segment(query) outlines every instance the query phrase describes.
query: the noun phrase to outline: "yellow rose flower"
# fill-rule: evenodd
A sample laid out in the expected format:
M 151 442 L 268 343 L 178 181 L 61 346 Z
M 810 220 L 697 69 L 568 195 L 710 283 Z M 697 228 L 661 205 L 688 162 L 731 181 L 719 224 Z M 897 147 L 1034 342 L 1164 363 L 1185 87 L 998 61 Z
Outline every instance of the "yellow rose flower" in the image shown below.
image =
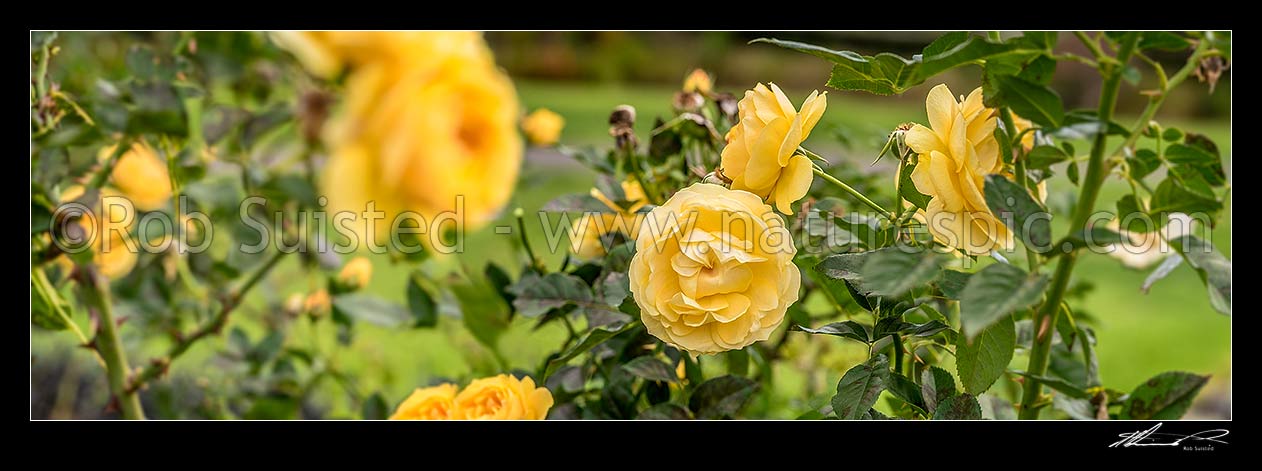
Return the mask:
M 591 189 L 591 196 L 605 204 L 614 213 L 586 213 L 573 223 L 570 234 L 572 238 L 571 249 L 576 255 L 588 259 L 606 256 L 606 248 L 603 238 L 610 233 L 622 234 L 628 240 L 635 240 L 641 223 L 644 219 L 644 215 L 636 212 L 648 202 L 641 185 L 633 177 L 629 177 L 620 184 L 628 207 L 621 207 L 596 188 Z
M 730 180 L 732 189 L 749 191 L 765 200 L 774 202 L 777 209 L 785 214 L 793 214 L 790 205 L 805 196 L 813 180 L 813 165 L 807 157 L 796 153 L 799 146 L 808 136 L 820 119 L 826 107 L 826 95 L 816 91 L 809 95 L 798 112 L 780 88 L 773 83 L 768 87 L 760 83 L 752 90 L 746 91 L 744 98 L 738 102 L 739 121 L 726 135 L 727 144 L 721 154 L 721 172 Z
M 998 144 L 993 135 L 997 122 L 992 109 L 983 107 L 981 87 L 974 90 L 962 103 L 957 101 L 945 84 L 934 87 L 929 93 L 926 101 L 930 128 L 916 123 L 904 136 L 906 145 L 920 156 L 911 178 L 918 191 L 932 197 L 926 209 L 929 232 L 945 245 L 961 249 L 972 255 L 984 255 L 996 248 L 1012 247 L 1012 235 L 1004 223 L 990 213 L 983 195 L 984 175 L 998 173 L 1003 169 Z
M 343 285 L 352 289 L 357 289 L 368 285 L 372 278 L 373 266 L 370 260 L 365 257 L 355 257 L 344 265 L 338 276 L 338 281 Z
M 137 219 L 136 208 L 130 199 L 109 188 L 101 190 L 101 198 L 89 207 L 91 214 L 84 214 L 77 221 L 80 232 L 73 238 L 87 237 L 89 241 L 88 249 L 93 251 L 93 262 L 102 275 L 109 279 L 119 279 L 129 274 L 137 262 L 139 247 L 128 247 L 135 244 L 129 234 Z M 67 203 L 79 198 L 86 192 L 82 185 L 74 185 L 64 189 L 59 196 L 61 203 Z M 66 255 L 58 256 L 57 263 L 68 270 L 72 263 Z
M 431 223 L 440 213 L 463 210 L 465 229 L 474 229 L 492 219 L 512 194 L 522 157 L 522 143 L 515 126 L 518 114 L 516 93 L 508 77 L 494 67 L 486 55 L 470 53 L 466 49 L 487 50 L 480 37 L 473 34 L 465 48 L 450 44 L 437 50 L 457 50 L 444 58 L 426 57 L 423 66 L 402 62 L 370 63 L 354 68 L 346 83 L 348 91 L 343 111 L 326 129 L 325 139 L 332 151 L 322 178 L 322 187 L 329 199 L 330 212 L 362 213 L 371 201 L 386 217 L 375 220 L 373 234 L 378 243 L 388 240 L 391 222 L 403 211 L 414 211 Z M 358 217 L 347 225 L 364 240 L 368 229 L 364 218 Z M 410 37 L 406 44 L 423 43 L 415 38 L 428 38 L 446 43 L 452 39 L 444 35 Z
M 455 399 L 458 388 L 452 384 L 443 384 L 427 388 L 418 388 L 396 408 L 395 412 L 390 416 L 388 420 L 445 420 L 452 419 L 455 411 Z
M 649 213 L 636 240 L 636 252 L 629 267 L 630 289 L 641 310 L 641 318 L 648 332 L 664 342 L 694 354 L 706 354 L 738 349 L 766 339 L 783 321 L 787 308 L 799 299 L 800 272 L 792 260 L 796 252 L 791 235 L 778 215 L 755 194 L 706 183 L 698 183 L 681 190 Z
M 490 64 L 491 60 L 490 50 L 481 45 L 480 33 L 471 31 L 279 31 L 270 33 L 271 38 L 280 46 L 289 51 L 313 74 L 325 78 L 332 78 L 347 67 L 354 67 L 372 63 L 389 63 L 401 69 L 410 69 L 416 72 L 424 72 L 426 68 L 420 66 L 437 64 L 452 56 L 476 57 Z
M 158 157 L 152 148 L 142 142 L 137 142 L 120 157 L 112 170 L 111 177 L 112 185 L 124 196 L 130 199 L 137 208 L 148 211 L 159 209 L 171 199 L 172 189 L 166 163 Z M 113 154 L 117 146 L 111 146 L 101 150 L 100 155 L 105 158 Z
M 331 298 L 327 290 L 321 289 L 309 294 L 304 301 L 304 311 L 314 317 L 319 317 L 331 311 Z
M 521 127 L 527 138 L 532 144 L 543 146 L 551 146 L 558 142 L 565 123 L 564 117 L 546 108 L 539 108 L 522 119 Z
M 683 91 L 693 93 L 699 93 L 703 95 L 707 95 L 712 91 L 713 85 L 712 78 L 702 69 L 698 68 L 693 70 L 685 79 L 683 85 Z
M 502 374 L 497 376 L 474 380 L 455 397 L 453 418 L 468 420 L 543 420 L 554 403 L 552 395 L 548 389 L 541 387 L 536 388 L 533 380 L 527 377 L 520 380 L 509 374 Z

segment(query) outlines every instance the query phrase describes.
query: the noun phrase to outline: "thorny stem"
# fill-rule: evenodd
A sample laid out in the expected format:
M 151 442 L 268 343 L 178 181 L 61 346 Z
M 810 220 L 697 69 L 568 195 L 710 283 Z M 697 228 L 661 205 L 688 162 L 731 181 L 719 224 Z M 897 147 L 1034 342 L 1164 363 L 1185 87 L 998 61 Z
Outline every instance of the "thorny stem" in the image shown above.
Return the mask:
M 144 420 L 145 416 L 136 391 L 128 388 L 128 376 L 130 369 L 122 347 L 112 309 L 108 280 L 91 264 L 79 266 L 78 273 L 80 286 L 86 302 L 99 316 L 95 347 L 105 361 L 109 387 L 123 417 L 130 420 Z
M 1035 331 L 1027 371 L 1031 375 L 1025 379 L 1019 414 L 1020 419 L 1037 419 L 1039 411 L 1036 405 L 1041 395 L 1042 383 L 1034 378 L 1045 374 L 1048 364 L 1053 331 L 1077 257 L 1077 253 L 1071 252 L 1061 257 L 1054 274 L 1047 299 L 1034 314 L 1033 323 Z M 1108 170 L 1104 156 L 1108 133 L 1101 129 L 1095 135 L 1088 163 L 1086 176 L 1082 182 L 1078 203 L 1072 214 L 1071 228 L 1085 228 Z M 1119 46 L 1115 65 L 1104 70 L 1105 77 L 1096 114 L 1101 123 L 1108 123 L 1112 118 L 1122 77 L 1121 70 L 1134 52 L 1140 35 L 1133 33 Z
M 222 307 L 214 317 L 191 333 L 180 336 L 175 343 L 164 356 L 152 360 L 127 386 L 127 391 L 133 393 L 145 385 L 148 381 L 162 376 L 173 361 L 184 353 L 196 342 L 210 335 L 221 332 L 233 310 L 240 305 L 246 294 L 268 274 L 288 252 L 279 251 L 270 257 L 260 268 L 255 271 L 238 287 L 227 294 L 222 301 Z
M 55 289 L 42 268 L 33 266 L 31 273 L 31 280 L 37 295 L 41 297 L 49 308 L 68 328 L 78 339 L 81 346 L 91 347 L 91 342 L 66 311 L 59 292 Z M 91 349 L 93 356 L 102 367 L 107 365 L 97 350 Z

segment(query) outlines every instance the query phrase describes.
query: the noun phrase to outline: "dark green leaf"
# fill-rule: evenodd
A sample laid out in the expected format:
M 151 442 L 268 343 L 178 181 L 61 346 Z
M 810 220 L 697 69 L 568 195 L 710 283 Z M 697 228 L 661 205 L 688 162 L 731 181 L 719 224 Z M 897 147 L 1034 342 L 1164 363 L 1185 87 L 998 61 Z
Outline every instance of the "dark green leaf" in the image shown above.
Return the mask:
M 914 288 L 928 283 L 938 276 L 944 259 L 932 250 L 922 249 L 911 252 L 898 249 L 878 252 L 867 258 L 862 268 L 865 285 L 875 295 L 897 298 L 907 293 Z
M 1013 312 L 1030 306 L 1039 301 L 1048 281 L 1045 275 L 1031 276 L 1016 266 L 1004 263 L 996 263 L 986 267 L 972 276 L 962 294 L 960 301 L 960 314 L 963 334 L 972 339 L 980 332 L 999 320 L 1009 318 Z
M 1124 225 L 1127 232 L 1138 233 L 1147 233 L 1155 230 L 1159 227 L 1148 214 L 1140 210 L 1136 197 L 1132 194 L 1127 194 L 1117 201 L 1116 205 L 1117 209 L 1117 216 L 1120 224 Z
M 350 293 L 333 297 L 333 308 L 351 318 L 367 322 L 384 327 L 392 328 L 410 324 L 412 317 L 406 308 L 400 305 L 368 294 L 360 293 Z
M 1063 150 L 1057 147 L 1048 145 L 1035 146 L 1026 156 L 1028 169 L 1045 169 L 1052 165 L 1066 160 L 1070 158 Z
M 950 299 L 960 299 L 964 289 L 973 274 L 950 269 L 942 271 L 942 276 L 938 281 L 938 285 L 944 296 Z
M 1206 285 L 1211 305 L 1214 309 L 1223 314 L 1231 315 L 1232 289 L 1232 272 L 1231 261 L 1214 249 L 1211 243 L 1189 234 L 1170 240 L 1170 243 L 1197 272 L 1202 281 Z
M 689 407 L 699 419 L 708 420 L 734 417 L 737 413 L 759 388 L 759 384 L 751 380 L 741 377 L 726 375 L 706 381 L 697 387 L 690 398 Z
M 921 393 L 925 403 L 927 410 L 932 411 L 937 410 L 939 403 L 949 398 L 958 394 L 955 379 L 950 373 L 936 366 L 931 366 L 921 373 Z
M 1178 212 L 1187 214 L 1206 213 L 1212 216 L 1223 209 L 1223 205 L 1213 197 L 1207 198 L 1202 195 L 1201 191 L 1194 191 L 1185 187 L 1183 182 L 1173 175 L 1171 175 L 1161 182 L 1153 193 L 1149 214 L 1153 216 L 1158 221 L 1164 222 L 1169 213 Z M 1201 179 L 1200 184 L 1206 184 Z
M 594 329 L 584 336 L 582 340 L 555 358 L 548 361 L 543 376 L 545 380 L 554 372 L 570 360 L 581 354 L 585 353 L 600 344 L 611 338 L 634 328 L 636 324 L 629 323 L 624 325 L 608 326 Z
M 1208 381 L 1210 377 L 1183 372 L 1166 372 L 1149 379 L 1132 391 L 1122 406 L 1119 418 L 1125 420 L 1172 420 L 1181 418 L 1190 407 L 1194 398 Z
M 1036 380 L 1048 387 L 1074 398 L 1083 399 L 1087 399 L 1092 396 L 1085 389 L 1066 380 L 1060 378 L 1048 376 L 1033 375 L 1023 371 L 1017 371 L 1013 370 L 1012 373 L 1017 374 L 1028 379 Z
M 497 349 L 498 339 L 509 326 L 508 307 L 499 296 L 495 294 L 492 287 L 480 280 L 471 280 L 467 283 L 459 283 L 450 285 L 449 289 L 458 302 L 462 320 L 465 327 L 481 344 L 493 350 Z
M 838 418 L 845 420 L 853 420 L 858 419 L 872 407 L 889 382 L 890 373 L 888 359 L 884 354 L 877 354 L 864 364 L 856 365 L 844 374 L 837 386 L 837 393 L 832 399 L 833 408 Z
M 608 287 L 604 298 L 598 300 L 588 285 L 581 279 L 573 275 L 561 273 L 552 273 L 542 276 L 532 273 L 527 273 L 519 281 L 508 288 L 509 292 L 515 295 L 513 305 L 522 316 L 537 317 L 555 309 L 571 305 L 576 307 L 577 311 L 585 315 L 611 320 L 623 320 L 626 316 L 615 307 L 605 303 L 606 300 L 617 297 L 618 280 L 612 281 L 613 287 Z
M 408 281 L 407 290 L 408 307 L 411 313 L 413 321 L 413 327 L 432 327 L 437 324 L 438 312 L 437 305 L 433 298 L 425 288 L 421 285 L 417 275 L 413 275 Z
M 920 386 L 898 373 L 891 373 L 888 377 L 889 381 L 886 386 L 886 390 L 890 392 L 892 395 L 906 403 L 927 413 L 933 410 L 928 408 Z
M 1010 316 L 1006 316 L 982 331 L 971 340 L 962 335 L 956 337 L 956 360 L 957 372 L 965 390 L 973 394 L 979 394 L 986 391 L 1005 371 L 1014 354 L 1016 343 L 1015 323 Z
M 380 393 L 374 393 L 365 400 L 361 408 L 361 415 L 363 420 L 383 420 L 387 418 L 389 414 L 389 407 L 383 397 Z
M 513 282 L 507 272 L 497 264 L 493 262 L 488 262 L 484 269 L 483 274 L 488 282 L 506 303 L 511 304 L 515 298 L 513 294 L 508 292 L 507 289 Z
M 1159 156 L 1152 149 L 1140 149 L 1135 152 L 1134 156 L 1128 157 L 1126 160 L 1128 164 L 1131 177 L 1137 179 L 1142 179 L 1160 167 L 1161 163 Z
M 1056 61 L 1047 56 L 1038 56 L 1027 64 L 1016 76 L 1020 78 L 1035 83 L 1046 85 L 1050 83 L 1055 71 L 1056 65 Z
M 1103 248 L 1109 245 L 1122 242 L 1123 238 L 1120 234 L 1113 230 L 1102 226 L 1092 226 L 1091 228 L 1080 230 L 1075 233 L 1068 236 L 1053 246 L 1055 249 L 1050 252 L 1049 256 L 1054 256 L 1068 253 L 1083 248 Z
M 868 343 L 872 342 L 868 327 L 854 321 L 845 321 L 828 324 L 817 329 L 813 329 L 799 325 L 794 325 L 792 329 L 813 334 L 831 335 L 850 338 L 861 342 Z
M 987 74 L 996 88 L 994 97 L 987 97 L 987 106 L 1007 106 L 1021 116 L 1047 128 L 1058 128 L 1064 119 L 1064 111 L 1061 99 L 1057 93 L 1045 85 L 1012 75 L 995 75 Z
M 995 174 L 986 176 L 984 190 L 985 200 L 992 213 L 1008 226 L 1027 247 L 1039 253 L 1044 253 L 1051 249 L 1051 232 L 1050 228 L 1051 214 L 1036 201 L 1026 189 L 1004 176 Z
M 911 179 L 912 172 L 914 165 L 907 165 L 903 172 L 899 190 L 901 197 L 914 205 L 916 208 L 923 209 L 927 208 L 930 197 L 919 192 Z
M 1153 49 L 1167 51 L 1179 51 L 1187 49 L 1191 46 L 1191 42 L 1187 39 L 1175 33 L 1167 31 L 1148 31 L 1143 33 L 1138 45 L 1139 49 Z
M 965 393 L 951 397 L 943 401 L 934 411 L 933 420 L 982 420 L 981 406 L 973 395 Z
M 1058 32 L 1054 31 L 1025 31 L 1023 34 L 1023 38 L 1027 39 L 1032 44 L 1047 50 L 1051 50 L 1056 45 L 1058 37 Z
M 636 419 L 639 420 L 688 420 L 692 418 L 691 413 L 685 408 L 679 405 L 671 403 L 661 403 L 640 412 Z
M 650 356 L 639 356 L 620 366 L 625 370 L 632 375 L 638 377 L 651 381 L 668 382 L 675 382 L 677 379 L 675 369 L 660 360 Z

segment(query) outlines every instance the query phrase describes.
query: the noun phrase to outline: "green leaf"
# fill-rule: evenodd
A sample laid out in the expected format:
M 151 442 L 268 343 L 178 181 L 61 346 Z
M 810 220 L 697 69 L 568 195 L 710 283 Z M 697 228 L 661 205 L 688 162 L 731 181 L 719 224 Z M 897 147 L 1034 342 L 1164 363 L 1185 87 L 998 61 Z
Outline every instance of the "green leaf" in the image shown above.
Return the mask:
M 937 283 L 944 296 L 950 299 L 958 300 L 962 295 L 964 289 L 973 274 L 971 273 L 948 269 L 942 272 L 942 276 Z
M 986 202 L 991 212 L 1008 226 L 1027 247 L 1039 253 L 1044 253 L 1051 249 L 1051 232 L 1050 228 L 1051 214 L 1037 202 L 1025 188 L 1001 175 L 994 174 L 985 176 L 984 194 Z
M 1047 50 L 1051 50 L 1056 45 L 1058 38 L 1058 32 L 1054 31 L 1024 31 L 1022 37 L 1026 39 L 1032 44 Z
M 450 285 L 449 289 L 458 301 L 462 320 L 466 329 L 482 344 L 493 351 L 498 351 L 498 339 L 509 326 L 508 308 L 501 298 L 495 294 L 491 286 L 480 280 L 469 280 L 469 283 L 458 283 Z
M 413 327 L 432 327 L 436 325 L 438 317 L 437 303 L 425 288 L 420 283 L 419 275 L 413 275 L 409 279 L 406 291 L 408 301 L 408 305 L 413 321 Z
M 931 366 L 921 373 L 921 394 L 928 411 L 932 411 L 937 410 L 939 403 L 944 401 L 958 394 L 955 379 L 950 373 L 936 366 Z
M 375 296 L 363 293 L 351 293 L 335 296 L 332 303 L 333 309 L 351 318 L 367 322 L 384 327 L 391 328 L 398 327 L 409 324 L 412 318 L 411 314 L 401 305 L 391 302 Z
M 891 373 L 888 377 L 889 381 L 886 386 L 886 390 L 890 392 L 892 395 L 906 403 L 927 413 L 931 411 L 928 407 L 920 386 L 898 373 Z
M 922 249 L 911 252 L 898 249 L 878 252 L 867 258 L 862 270 L 866 286 L 876 295 L 898 298 L 916 287 L 927 284 L 939 275 L 944 259 L 930 249 Z
M 1209 186 L 1201 179 L 1200 184 L 1207 185 L 1198 190 L 1194 190 L 1184 187 L 1185 183 L 1174 175 L 1170 175 L 1158 185 L 1153 194 L 1149 213 L 1158 221 L 1164 222 L 1170 213 L 1177 212 L 1193 215 L 1197 213 L 1206 213 L 1212 216 L 1223 209 L 1223 205 L 1216 198 L 1204 196 L 1203 191 Z
M 638 377 L 651 381 L 671 383 L 676 382 L 677 377 L 674 369 L 662 361 L 650 356 L 639 356 L 620 366 L 625 370 L 632 375 Z
M 845 420 L 857 420 L 872 407 L 889 382 L 890 369 L 887 357 L 883 354 L 874 355 L 868 362 L 855 366 L 845 373 L 837 385 L 837 393 L 832 399 L 833 408 L 838 418 Z
M 1190 407 L 1194 398 L 1208 381 L 1210 377 L 1183 372 L 1166 372 L 1158 375 L 1144 382 L 1129 394 L 1120 411 L 1119 418 L 1123 420 L 1172 420 L 1181 418 Z
M 1180 141 L 1184 139 L 1184 132 L 1177 128 L 1171 127 L 1163 130 L 1161 136 L 1162 140 L 1169 142 L 1176 142 Z
M 1084 248 L 1100 248 L 1123 241 L 1123 236 L 1114 230 L 1101 226 L 1092 226 L 1091 228 L 1080 230 L 1066 237 L 1052 247 L 1060 249 L 1050 251 L 1049 256 L 1054 256 L 1069 253 L 1076 250 Z
M 1196 144 L 1172 144 L 1165 150 L 1165 158 L 1177 168 L 1183 169 L 1178 173 L 1196 174 L 1200 176 L 1208 186 L 1217 187 L 1225 184 L 1226 178 L 1221 159 L 1216 147 L 1212 142 L 1198 135 L 1190 134 L 1185 139 Z M 1212 191 L 1207 195 L 1213 197 Z
M 361 410 L 361 415 L 363 420 L 385 420 L 389 415 L 389 407 L 382 395 L 378 392 L 373 394 L 366 399 L 362 405 Z
M 1231 315 L 1232 287 L 1232 272 L 1231 261 L 1216 250 L 1211 243 L 1189 234 L 1168 241 L 1173 246 L 1196 272 L 1207 288 L 1210 302 L 1214 309 L 1223 314 Z
M 508 292 L 507 289 L 513 282 L 507 272 L 497 264 L 493 262 L 488 262 L 483 271 L 485 278 L 504 301 L 510 305 L 515 298 L 513 294 Z
M 1046 85 L 1050 83 L 1055 71 L 1056 65 L 1056 61 L 1047 56 L 1038 56 L 1027 64 L 1017 75 L 1018 78 L 1024 79 L 1030 82 Z
M 981 406 L 973 395 L 967 393 L 948 398 L 939 405 L 934 412 L 933 420 L 982 420 L 982 415 Z
M 1141 211 L 1136 198 L 1134 194 L 1126 194 L 1116 202 L 1118 222 L 1126 224 L 1125 230 L 1134 233 L 1145 233 L 1154 231 L 1159 227 L 1148 214 Z
M 993 107 L 1007 106 L 1021 116 L 1049 129 L 1059 127 L 1065 115 L 1061 99 L 1055 91 L 1045 85 L 1012 75 L 996 75 L 986 74 L 995 88 L 995 95 L 987 97 L 986 104 Z
M 965 391 L 974 394 L 985 392 L 1005 371 L 1014 354 L 1016 343 L 1016 334 L 1015 323 L 1010 316 L 1005 316 L 997 322 L 983 330 L 970 340 L 962 335 L 956 337 L 956 359 L 957 373 Z
M 1022 371 L 1011 370 L 1011 372 L 1026 378 L 1039 381 L 1043 385 L 1077 399 L 1089 399 L 1092 395 L 1083 388 L 1068 381 L 1056 377 L 1035 375 Z
M 902 198 L 913 204 L 916 208 L 923 209 L 927 208 L 930 197 L 919 192 L 911 178 L 912 171 L 915 165 L 909 165 L 903 170 L 902 179 L 900 186 L 899 191 Z
M 1167 31 L 1148 31 L 1143 33 L 1138 45 L 1139 49 L 1153 49 L 1165 51 L 1180 51 L 1190 48 L 1192 44 L 1189 40 L 1175 33 Z
M 1014 312 L 1032 305 L 1039 301 L 1048 281 L 1046 275 L 1037 275 L 1031 276 L 1016 266 L 1004 263 L 996 263 L 986 267 L 972 276 L 962 294 L 960 301 L 960 314 L 963 334 L 971 339 L 997 321 L 1007 318 Z
M 558 356 L 549 360 L 543 375 L 544 381 L 567 362 L 581 354 L 585 353 L 600 344 L 635 327 L 636 324 L 627 323 L 623 325 L 611 325 L 593 329 L 588 333 L 576 344 Z
M 921 55 L 908 59 L 889 53 L 867 56 L 850 51 L 837 51 L 814 45 L 792 41 L 762 38 L 750 42 L 761 42 L 814 55 L 831 61 L 834 65 L 828 86 L 842 90 L 858 90 L 880 95 L 900 94 L 938 74 L 957 67 L 1002 55 L 1036 54 L 1041 51 L 1019 43 L 991 43 L 980 37 L 963 32 L 954 32 L 943 36 L 924 48 Z
M 1161 163 L 1160 157 L 1152 149 L 1139 149 L 1131 156 L 1126 159 L 1131 177 L 1135 179 L 1142 179 L 1160 167 Z
M 1045 145 L 1041 145 L 1033 148 L 1026 156 L 1027 168 L 1032 169 L 1045 169 L 1054 164 L 1062 162 L 1070 158 L 1061 148 L 1055 146 Z
M 737 413 L 759 388 L 759 384 L 746 378 L 730 375 L 726 375 L 709 380 L 701 384 L 693 393 L 689 400 L 689 407 L 699 419 L 710 420 L 734 417 Z
M 655 405 L 639 413 L 636 420 L 687 420 L 692 419 L 692 414 L 685 408 L 679 405 L 667 402 Z
M 575 276 L 563 273 L 552 273 L 542 276 L 532 273 L 524 274 L 518 282 L 508 288 L 509 292 L 515 295 L 513 305 L 521 315 L 528 317 L 537 317 L 555 309 L 571 305 L 577 307 L 576 311 L 588 316 L 612 320 L 623 320 L 627 316 L 618 310 L 616 305 L 606 304 L 606 301 L 617 297 L 617 280 L 610 282 L 616 286 L 608 289 L 616 292 L 606 291 L 601 299 L 597 299 L 588 285 L 581 279 Z
M 1155 269 L 1146 277 L 1140 289 L 1143 293 L 1147 294 L 1153 284 L 1169 275 L 1175 269 L 1182 264 L 1184 259 L 1181 257 L 1168 257 Z
M 865 343 L 872 343 L 870 332 L 868 327 L 854 321 L 845 321 L 828 324 L 817 329 L 813 329 L 799 325 L 792 326 L 791 329 L 813 334 L 831 335 L 849 338 Z

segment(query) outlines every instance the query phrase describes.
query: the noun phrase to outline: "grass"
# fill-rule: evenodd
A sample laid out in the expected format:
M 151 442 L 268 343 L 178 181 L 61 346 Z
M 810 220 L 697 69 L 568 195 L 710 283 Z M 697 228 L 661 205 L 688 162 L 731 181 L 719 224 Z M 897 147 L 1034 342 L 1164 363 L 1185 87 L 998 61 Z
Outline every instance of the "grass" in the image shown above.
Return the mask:
M 1207 391 L 1229 387 L 1231 367 L 1231 318 L 1212 312 L 1203 286 L 1188 266 L 1181 267 L 1146 294 L 1138 292 L 1147 272 L 1127 269 L 1105 255 L 1084 255 L 1075 275 L 1095 282 L 1096 288 L 1077 309 L 1093 314 L 1099 342 L 1098 352 L 1103 380 L 1109 386 L 1126 391 L 1158 372 L 1178 370 L 1215 374 Z M 328 323 L 316 329 L 305 323 L 296 327 L 288 342 L 330 352 L 333 366 L 358 376 L 357 394 L 381 391 L 390 403 L 398 402 L 413 388 L 443 378 L 465 378 L 502 370 L 453 318 L 444 318 L 435 330 L 388 330 L 360 323 L 352 346 L 338 347 Z M 608 142 L 607 113 L 623 102 L 638 107 L 637 131 L 646 136 L 654 116 L 669 114 L 670 88 L 588 84 L 518 82 L 519 95 L 528 109 L 545 106 L 566 117 L 565 143 L 603 145 Z M 479 268 L 491 260 L 515 273 L 522 258 L 515 235 L 496 235 L 490 227 L 516 224 L 509 215 L 514 207 L 526 208 L 528 214 L 556 195 L 586 191 L 592 185 L 592 173 L 573 165 L 548 165 L 527 161 L 512 203 L 499 220 L 466 238 L 466 252 L 444 262 Z M 903 121 L 924 121 L 924 109 L 901 102 L 890 104 L 833 90 L 820 132 L 813 133 L 808 146 L 835 157 L 870 161 L 880 136 Z M 809 338 L 815 349 L 831 349 L 837 371 L 803 372 L 790 361 L 778 367 L 774 390 L 763 398 L 777 417 L 793 417 L 805 410 L 806 390 L 822 395 L 830 392 L 849 357 L 861 353 L 833 338 Z M 502 369 L 532 369 L 564 340 L 560 325 L 533 331 L 531 321 L 519 319 L 501 341 L 502 354 L 511 362 Z M 257 338 L 262 329 L 257 310 L 305 288 L 315 279 L 302 277 L 290 260 L 264 286 L 245 313 L 233 319 Z M 210 362 L 225 340 L 216 338 L 201 343 L 174 367 L 175 373 L 203 376 L 213 380 L 234 381 L 230 374 L 214 368 Z M 375 277 L 368 291 L 402 303 L 408 268 L 374 257 Z M 1226 121 L 1169 122 L 1209 135 L 1221 146 L 1230 175 L 1230 127 Z M 37 331 L 31 336 L 33 353 L 72 344 L 71 336 Z M 1221 224 L 1214 232 L 1214 244 L 1230 257 L 1230 204 Z M 1100 208 L 1108 208 L 1128 189 L 1121 182 L 1110 180 L 1100 199 Z M 131 338 L 132 364 L 143 361 L 137 352 L 157 353 L 162 340 L 139 345 Z M 545 237 L 537 221 L 527 220 L 533 245 L 541 247 Z M 329 400 L 332 415 L 351 415 L 353 403 Z M 326 381 L 320 389 L 325 398 L 343 394 L 339 386 Z M 1077 189 L 1059 177 L 1051 192 L 1067 194 Z M 542 254 L 551 267 L 559 266 L 564 251 Z M 808 91 L 789 90 L 790 96 L 799 102 Z M 840 135 L 853 140 L 850 148 L 836 144 Z M 75 355 L 79 361 L 91 361 L 81 348 Z

